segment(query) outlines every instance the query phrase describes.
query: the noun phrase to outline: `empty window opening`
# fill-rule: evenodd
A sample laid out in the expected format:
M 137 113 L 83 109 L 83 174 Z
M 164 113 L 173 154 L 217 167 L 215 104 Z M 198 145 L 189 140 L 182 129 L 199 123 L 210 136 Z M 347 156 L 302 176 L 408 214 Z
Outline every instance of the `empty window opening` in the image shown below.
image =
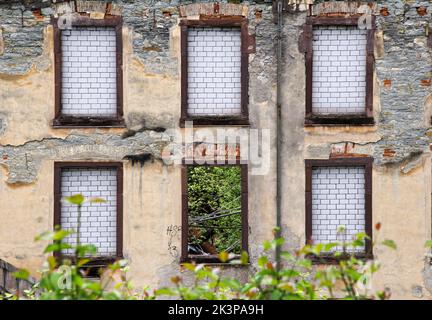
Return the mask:
M 247 187 L 246 180 L 247 170 L 245 166 L 235 165 L 225 166 L 187 166 L 187 213 L 187 227 L 182 231 L 187 232 L 187 259 L 201 259 L 211 262 L 219 262 L 218 256 L 222 251 L 238 257 L 243 251 L 247 251 Z

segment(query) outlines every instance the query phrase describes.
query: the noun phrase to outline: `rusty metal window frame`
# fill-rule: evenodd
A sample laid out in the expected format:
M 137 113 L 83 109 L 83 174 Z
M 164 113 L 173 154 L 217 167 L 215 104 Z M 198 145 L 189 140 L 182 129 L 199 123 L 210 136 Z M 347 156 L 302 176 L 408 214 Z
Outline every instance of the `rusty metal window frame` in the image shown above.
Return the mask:
M 199 164 L 194 161 L 188 162 L 184 161 L 181 169 L 182 191 L 182 209 L 181 256 L 180 262 L 183 263 L 193 261 L 199 263 L 221 263 L 219 257 L 214 255 L 204 256 L 195 256 L 191 257 L 188 253 L 188 240 L 189 230 L 188 207 L 188 167 L 193 166 L 205 166 L 209 167 L 224 166 L 238 166 L 241 170 L 241 223 L 242 227 L 241 234 L 242 237 L 241 242 L 242 251 L 249 253 L 249 249 L 248 234 L 249 230 L 248 217 L 248 165 L 243 163 L 239 160 L 236 160 L 236 163 L 210 164 Z
M 312 170 L 316 167 L 326 167 L 339 166 L 337 167 L 361 166 L 365 168 L 365 233 L 370 239 L 365 240 L 365 249 L 363 253 L 355 253 L 354 256 L 360 259 L 373 259 L 373 249 L 372 245 L 373 233 L 372 202 L 372 177 L 373 157 L 339 157 L 326 160 L 305 160 L 305 226 L 306 244 L 313 244 L 312 236 L 313 232 L 312 227 Z M 336 263 L 341 259 L 346 259 L 351 255 L 336 257 L 332 254 L 329 253 L 318 256 L 311 256 L 312 261 L 317 264 L 331 264 Z
M 53 128 L 62 128 L 69 127 L 73 128 L 78 127 L 124 127 L 125 123 L 123 117 L 123 56 L 122 31 L 123 19 L 119 16 L 107 16 L 103 19 L 92 19 L 87 16 L 78 16 L 73 18 L 72 26 L 85 27 L 114 27 L 116 34 L 116 82 L 117 86 L 116 103 L 117 103 L 116 114 L 114 117 L 95 116 L 71 116 L 62 114 L 62 66 L 61 31 L 58 25 L 58 18 L 51 17 L 51 22 L 54 32 L 54 48 L 55 70 L 55 114 L 53 124 Z
M 53 227 L 61 226 L 61 201 L 62 197 L 61 188 L 61 175 L 62 169 L 79 168 L 105 168 L 116 169 L 117 173 L 116 212 L 116 256 L 110 256 L 94 257 L 83 267 L 92 267 L 105 266 L 114 263 L 115 261 L 123 259 L 123 162 L 54 162 L 54 212 Z M 64 255 L 60 252 L 56 252 L 54 255 L 57 261 L 61 261 L 64 259 L 71 259 L 74 257 Z
M 192 121 L 195 126 L 220 125 L 249 125 L 249 115 L 248 104 L 249 96 L 248 92 L 249 82 L 249 74 L 248 70 L 249 58 L 249 54 L 255 51 L 255 44 L 254 37 L 248 35 L 248 19 L 240 16 L 229 16 L 225 17 L 213 16 L 201 16 L 199 20 L 182 20 L 179 25 L 181 32 L 181 110 L 180 127 L 184 127 L 186 121 Z M 239 27 L 241 32 L 241 114 L 233 116 L 192 116 L 188 114 L 188 31 L 190 27 Z
M 306 99 L 305 122 L 305 126 L 326 126 L 349 125 L 374 125 L 373 108 L 374 74 L 375 63 L 374 52 L 374 43 L 376 27 L 375 16 L 372 16 L 372 28 L 367 30 L 366 61 L 366 80 L 365 112 L 361 115 L 346 115 L 342 114 L 324 115 L 313 113 L 312 91 L 313 87 L 313 30 L 314 26 L 354 26 L 358 25 L 360 15 L 345 17 L 324 16 L 314 17 L 316 16 L 307 17 L 303 30 L 302 47 L 305 52 L 306 72 Z

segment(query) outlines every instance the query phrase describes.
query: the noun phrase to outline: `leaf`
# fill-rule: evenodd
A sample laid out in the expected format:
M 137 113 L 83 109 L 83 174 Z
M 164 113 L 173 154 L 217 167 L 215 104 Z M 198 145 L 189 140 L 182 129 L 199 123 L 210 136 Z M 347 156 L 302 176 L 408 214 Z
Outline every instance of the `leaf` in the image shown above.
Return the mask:
M 30 274 L 28 270 L 24 269 L 19 269 L 19 270 L 13 273 L 14 277 L 17 279 L 27 280 L 29 278 Z
M 49 256 L 47 259 L 48 264 L 51 271 L 54 270 L 57 264 L 56 259 L 54 256 Z
M 340 226 L 338 226 L 337 231 L 338 234 L 341 234 L 345 232 L 346 231 L 346 227 L 342 225 Z
M 324 247 L 324 244 L 320 243 L 318 243 L 318 244 L 312 247 L 311 252 L 316 255 L 320 255 Z
M 72 232 L 60 229 L 60 226 L 55 226 L 55 231 L 53 232 L 44 232 L 41 234 L 35 237 L 35 241 L 48 240 L 60 241 L 72 233 Z
M 397 250 L 397 246 L 396 244 L 393 240 L 387 239 L 383 241 L 382 240 L 382 244 L 390 248 L 395 250 L 396 248 Z
M 280 273 L 282 276 L 291 277 L 291 278 L 295 277 L 299 277 L 300 276 L 300 272 L 296 270 L 292 269 L 285 269 L 280 272 Z
M 54 244 L 50 244 L 45 248 L 44 253 L 57 252 L 58 252 L 64 249 L 68 249 L 72 248 L 72 246 L 68 244 L 64 243 L 52 243 Z
M 245 265 L 249 263 L 249 257 L 247 252 L 246 251 L 242 251 L 240 261 L 242 265 Z
M 310 269 L 312 266 L 312 261 L 308 259 L 301 259 L 297 261 L 297 265 L 301 267 L 303 267 L 307 269 Z
M 274 227 L 272 231 L 274 235 L 276 235 L 280 233 L 281 229 L 280 227 Z
M 260 267 L 264 267 L 264 265 L 268 262 L 268 258 L 265 256 L 263 256 L 258 259 L 258 264 Z
M 73 233 L 70 231 L 62 230 L 58 230 L 52 234 L 52 240 L 56 241 L 60 241 L 62 240 L 69 235 Z
M 292 292 L 294 291 L 294 287 L 289 283 L 283 283 L 278 287 L 281 289 L 285 291 Z
M 112 271 L 116 271 L 120 269 L 121 269 L 121 267 L 119 263 L 118 262 L 117 260 L 116 262 L 115 262 L 112 264 L 108 265 L 108 268 Z
M 362 240 L 355 240 L 350 244 L 354 247 L 363 247 L 365 246 L 365 242 Z
M 94 198 L 90 198 L 88 201 L 91 203 L 103 203 L 108 202 L 104 199 L 102 198 L 98 198 L 96 197 Z
M 273 246 L 272 244 L 273 249 L 277 249 L 275 248 L 280 247 L 284 244 L 285 241 L 284 238 L 276 238 L 273 242 Z
M 287 261 L 293 261 L 295 259 L 291 253 L 287 252 L 281 252 L 280 254 L 281 258 Z
M 338 244 L 336 243 L 327 243 L 329 244 L 325 244 L 324 248 L 324 252 L 329 252 L 334 248 L 338 246 Z
M 75 247 L 75 249 L 79 257 L 83 257 L 89 255 L 93 255 L 97 253 L 97 248 L 95 245 L 89 244 L 85 244 L 87 245 L 79 245 Z
M 95 291 L 97 292 L 101 290 L 102 289 L 100 283 L 96 282 L 85 282 L 84 286 L 83 287 L 90 290 L 91 291 Z
M 77 267 L 81 267 L 88 263 L 90 260 L 91 259 L 79 259 L 77 263 Z
M 362 232 L 358 233 L 355 236 L 355 237 L 357 240 L 361 240 L 368 239 L 369 237 L 366 233 Z
M 428 240 L 425 244 L 426 247 L 431 248 L 432 248 L 432 240 Z
M 271 248 L 271 244 L 270 242 L 266 240 L 265 242 L 264 240 L 263 246 L 264 250 L 270 250 Z
M 174 290 L 170 288 L 161 288 L 155 291 L 155 295 L 163 295 L 172 296 L 176 295 L 176 294 L 175 290 Z
M 219 254 L 219 259 L 220 259 L 222 263 L 224 263 L 228 261 L 229 256 L 227 252 L 224 251 Z
M 63 198 L 66 199 L 64 200 L 72 204 L 79 205 L 79 206 L 83 204 L 85 199 L 83 195 L 81 194 L 77 194 L 67 197 Z
M 196 267 L 196 265 L 191 263 L 183 263 L 182 266 L 188 270 L 194 272 Z
M 55 233 L 51 232 L 44 232 L 39 235 L 35 237 L 35 241 L 48 240 L 52 240 L 53 234 Z

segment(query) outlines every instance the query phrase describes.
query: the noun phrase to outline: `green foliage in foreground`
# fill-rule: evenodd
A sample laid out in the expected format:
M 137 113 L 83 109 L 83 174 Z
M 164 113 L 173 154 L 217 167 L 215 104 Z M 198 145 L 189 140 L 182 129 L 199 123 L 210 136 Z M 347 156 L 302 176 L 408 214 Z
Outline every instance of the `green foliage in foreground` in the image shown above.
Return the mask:
M 201 265 L 187 264 L 183 266 L 193 273 L 195 277 L 195 282 L 192 286 L 184 284 L 180 277 L 171 278 L 174 286 L 160 289 L 156 291 L 156 296 L 169 296 L 187 300 L 205 299 L 216 300 L 234 299 L 271 300 L 291 300 L 344 299 L 352 300 L 369 299 L 389 299 L 389 292 L 372 292 L 368 287 L 370 283 L 371 276 L 379 270 L 379 263 L 373 260 L 365 261 L 347 253 L 352 252 L 354 248 L 363 248 L 367 239 L 366 235 L 359 233 L 351 243 L 340 243 L 308 245 L 294 252 L 282 251 L 281 255 L 282 261 L 279 269 L 272 260 L 274 251 L 283 245 L 284 240 L 280 238 L 264 243 L 265 254 L 258 259 L 257 271 L 250 277 L 247 283 L 243 284 L 237 279 L 220 277 L 220 269 Z M 344 247 L 345 253 L 333 254 L 339 260 L 333 265 L 318 268 L 314 266 L 311 257 L 331 253 L 333 248 L 339 246 Z M 394 242 L 387 240 L 380 243 L 391 248 L 395 248 Z M 230 257 L 221 255 L 221 261 Z
M 220 268 L 185 263 L 183 267 L 192 273 L 195 280 L 192 285 L 186 285 L 180 277 L 172 277 L 172 286 L 159 289 L 150 294 L 147 289 L 135 290 L 126 276 L 128 268 L 125 261 L 119 261 L 107 268 L 99 281 L 86 278 L 86 270 L 82 268 L 89 260 L 89 255 L 95 254 L 95 247 L 90 245 L 80 245 L 74 248 L 77 253 L 76 259 L 66 259 L 59 267 L 51 253 L 71 247 L 62 241 L 70 233 L 61 229 L 38 236 L 37 240 L 48 240 L 52 242 L 46 248 L 47 259 L 39 281 L 33 289 L 18 297 L 9 295 L 4 297 L 10 299 L 79 300 L 149 299 L 173 297 L 186 300 L 199 299 L 221 300 L 226 299 L 270 299 L 274 300 L 345 299 L 386 299 L 390 295 L 385 292 L 369 292 L 368 287 L 371 276 L 380 268 L 377 261 L 366 261 L 350 256 L 333 265 L 316 269 L 313 265 L 309 255 L 320 255 L 329 251 L 339 244 L 318 245 L 312 246 L 308 245 L 295 252 L 281 251 L 282 262 L 279 271 L 272 259 L 274 250 L 283 245 L 283 239 L 279 238 L 264 244 L 265 253 L 258 259 L 257 270 L 249 279 L 247 283 L 241 283 L 238 279 L 222 277 Z M 359 234 L 354 242 L 343 244 L 347 249 L 364 245 L 365 235 Z M 29 273 L 23 269 L 16 273 L 16 278 L 27 278 Z M 219 256 L 223 262 L 231 258 L 229 254 L 223 253 Z M 393 241 L 383 241 L 382 244 L 394 248 Z M 247 256 L 243 253 L 240 263 L 247 264 Z
M 199 299 L 222 300 L 226 299 L 287 300 L 342 299 L 356 300 L 363 299 L 388 299 L 391 293 L 382 291 L 374 292 L 369 287 L 371 277 L 379 270 L 379 263 L 375 260 L 366 261 L 348 253 L 357 248 L 364 248 L 365 241 L 369 240 L 365 234 L 358 234 L 353 242 L 311 245 L 307 245 L 298 250 L 290 251 L 282 250 L 284 240 L 280 237 L 263 244 L 264 254 L 258 259 L 255 272 L 251 275 L 246 283 L 241 283 L 238 279 L 223 277 L 220 268 L 185 263 L 182 267 L 188 270 L 194 280 L 192 285 L 186 285 L 184 279 L 178 276 L 171 278 L 172 285 L 149 292 L 148 288 L 136 290 L 127 278 L 128 267 L 126 261 L 118 261 L 104 270 L 101 278 L 96 280 L 87 278 L 85 265 L 89 262 L 89 258 L 97 252 L 93 245 L 83 245 L 71 246 L 63 241 L 71 232 L 59 229 L 41 235 L 36 240 L 49 242 L 44 251 L 47 258 L 40 275 L 40 279 L 33 289 L 16 295 L 4 295 L 1 299 L 79 300 L 104 300 L 174 298 L 189 300 Z M 333 248 L 341 246 L 345 254 L 334 254 L 337 259 L 335 264 L 326 266 L 314 266 L 311 258 L 331 253 Z M 76 253 L 72 259 L 64 259 L 59 266 L 53 254 L 64 249 L 71 249 Z M 274 252 L 278 247 L 281 251 L 281 262 L 278 268 L 273 260 Z M 29 278 L 29 271 L 21 270 L 15 274 L 16 278 L 25 279 Z M 395 243 L 389 239 L 379 243 L 391 249 L 396 249 Z M 248 264 L 247 253 L 243 253 L 239 261 L 232 261 L 238 264 Z M 221 261 L 231 261 L 231 255 L 223 251 L 220 255 Z M 72 198 L 67 200 L 72 203 L 79 200 L 78 207 L 85 199 Z M 376 230 L 380 230 L 380 224 L 376 224 Z M 427 246 L 432 247 L 432 242 L 428 242 Z

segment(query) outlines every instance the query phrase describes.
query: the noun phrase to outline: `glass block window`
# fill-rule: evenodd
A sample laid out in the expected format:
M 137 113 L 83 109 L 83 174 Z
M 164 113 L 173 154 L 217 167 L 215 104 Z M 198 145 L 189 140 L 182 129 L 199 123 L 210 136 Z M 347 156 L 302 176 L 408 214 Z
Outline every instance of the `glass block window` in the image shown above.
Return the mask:
M 208 116 L 241 115 L 241 33 L 240 28 L 230 27 L 191 27 L 188 32 L 188 107 L 187 111 L 189 115 L 198 116 Z
M 92 244 L 97 247 L 99 256 L 116 256 L 117 236 L 117 168 L 61 168 L 61 196 L 65 197 L 77 194 L 82 194 L 87 198 L 102 198 L 107 202 L 99 203 L 85 203 L 82 208 L 80 224 L 80 244 Z M 78 229 L 78 213 L 77 206 L 66 202 L 62 201 L 60 214 L 61 228 L 67 230 L 72 230 L 76 232 Z M 75 245 L 77 240 L 76 234 L 72 234 L 66 240 L 66 242 Z M 72 250 L 67 249 L 63 254 L 73 254 Z
M 64 30 L 61 34 L 61 50 L 62 68 L 61 72 L 62 86 L 61 90 L 62 114 L 70 116 L 87 116 L 110 117 L 117 115 L 117 82 L 116 49 L 116 33 L 115 28 L 109 27 L 75 27 L 71 30 Z
M 314 167 L 312 170 L 312 239 L 314 243 L 326 243 L 352 241 L 354 236 L 358 233 L 365 232 L 365 168 L 362 166 L 338 166 L 324 167 Z M 343 227 L 345 231 L 338 233 L 338 232 L 339 227 Z M 334 250 L 342 250 L 342 248 L 334 248 Z M 355 250 L 363 251 L 361 247 Z
M 313 30 L 312 108 L 313 114 L 360 114 L 365 112 L 366 98 L 366 68 L 367 30 L 360 29 L 356 26 L 315 26 Z

